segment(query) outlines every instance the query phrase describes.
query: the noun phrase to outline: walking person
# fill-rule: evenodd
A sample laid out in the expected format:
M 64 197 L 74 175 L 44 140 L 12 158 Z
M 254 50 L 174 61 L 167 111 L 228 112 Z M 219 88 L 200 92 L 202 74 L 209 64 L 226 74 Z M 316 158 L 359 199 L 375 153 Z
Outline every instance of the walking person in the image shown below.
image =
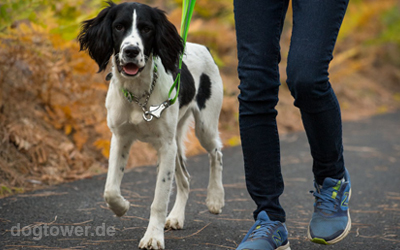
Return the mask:
M 288 238 L 288 231 L 285 224 L 286 219 L 285 212 L 279 202 L 279 198 L 285 188 L 281 173 L 279 136 L 276 123 L 278 95 L 280 80 L 278 65 L 281 60 L 279 43 L 289 0 L 234 0 L 234 5 L 239 65 L 238 72 L 240 80 L 239 109 L 239 119 L 247 189 L 258 208 L 254 212 L 255 223 L 236 250 L 253 249 L 290 249 Z M 350 196 L 350 177 L 345 167 L 343 156 L 342 127 L 340 108 L 334 92 L 330 84 L 328 70 L 338 33 L 348 4 L 348 0 L 293 0 L 293 28 L 287 67 L 287 84 L 295 100 L 294 105 L 300 109 L 302 119 L 309 143 L 313 160 L 312 170 L 314 175 L 315 196 L 314 211 L 308 229 L 308 238 L 313 242 L 323 244 L 333 244 L 343 239 L 350 232 L 351 222 L 348 207 Z

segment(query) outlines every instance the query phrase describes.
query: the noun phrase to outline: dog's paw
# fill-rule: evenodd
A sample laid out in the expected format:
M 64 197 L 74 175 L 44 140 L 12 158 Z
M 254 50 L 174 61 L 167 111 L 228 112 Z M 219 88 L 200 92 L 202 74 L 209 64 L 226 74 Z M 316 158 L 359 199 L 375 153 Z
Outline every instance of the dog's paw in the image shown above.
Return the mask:
M 222 188 L 222 191 L 218 192 L 208 192 L 207 198 L 206 201 L 207 206 L 210 212 L 214 214 L 219 214 L 222 212 L 222 208 L 223 208 L 225 204 L 224 199 L 224 191 Z
M 116 216 L 121 217 L 129 210 L 130 205 L 129 201 L 128 201 L 124 199 L 122 202 L 117 205 L 118 204 L 108 204 L 108 207 L 113 211 Z
M 221 203 L 221 201 L 214 201 L 206 200 L 207 208 L 208 206 L 209 212 L 210 212 L 214 214 L 220 214 L 222 211 L 222 207 L 224 207 L 224 204 L 225 206 L 223 199 Z
M 172 229 L 176 230 L 183 229 L 184 223 L 184 218 L 181 218 L 169 216 L 168 217 L 166 221 L 165 228 L 168 229 Z
M 130 205 L 129 201 L 125 200 L 122 196 L 118 195 L 114 196 L 110 195 L 107 193 L 105 193 L 104 197 L 107 204 L 110 209 L 111 210 L 119 217 L 123 216 L 129 209 Z
M 141 239 L 139 244 L 139 248 L 144 249 L 163 249 L 165 248 L 164 241 L 164 236 L 162 232 L 161 235 L 148 234 L 147 231 L 145 235 L 142 239 Z

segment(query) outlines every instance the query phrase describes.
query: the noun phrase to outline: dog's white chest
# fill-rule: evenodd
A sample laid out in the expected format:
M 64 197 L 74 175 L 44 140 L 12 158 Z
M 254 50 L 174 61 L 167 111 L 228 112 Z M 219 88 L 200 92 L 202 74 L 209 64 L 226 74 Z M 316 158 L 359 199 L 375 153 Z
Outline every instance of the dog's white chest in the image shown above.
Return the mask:
M 143 116 L 143 112 L 141 111 L 136 110 L 131 112 L 128 121 L 129 119 L 129 124 L 136 125 L 140 125 L 138 124 L 143 123 L 145 122 Z
M 146 123 L 145 122 L 143 118 L 143 113 L 141 110 L 132 108 L 126 108 L 125 106 L 133 105 L 134 104 L 125 105 L 127 104 L 118 105 L 117 103 L 113 103 L 113 104 L 107 107 L 107 121 L 108 125 L 111 130 L 119 130 L 117 131 L 128 129 L 133 129 L 130 127 L 134 126 L 135 127 L 139 127 L 142 123 Z
M 107 94 L 106 102 L 107 114 L 107 122 L 110 129 L 114 128 L 115 129 L 119 127 L 127 125 L 132 124 L 136 125 L 144 121 L 143 118 L 143 112 L 139 105 L 135 103 L 131 103 L 126 100 L 121 94 L 118 94 L 118 87 L 114 86 L 114 84 L 110 84 L 110 88 Z
M 148 122 L 143 119 L 143 112 L 140 110 L 128 110 L 122 111 L 117 107 L 109 107 L 107 116 L 108 116 L 107 122 L 110 129 L 114 134 L 123 134 L 127 136 L 134 136 L 137 140 L 153 144 L 159 139 L 162 132 L 156 124 L 161 121 L 155 120 Z

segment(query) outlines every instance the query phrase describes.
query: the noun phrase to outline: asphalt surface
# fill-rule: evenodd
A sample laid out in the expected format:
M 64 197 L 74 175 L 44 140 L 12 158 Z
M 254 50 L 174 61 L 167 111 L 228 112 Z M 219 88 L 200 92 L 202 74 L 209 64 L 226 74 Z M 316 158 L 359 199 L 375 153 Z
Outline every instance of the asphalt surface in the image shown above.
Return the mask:
M 306 241 L 306 231 L 312 211 L 313 197 L 309 192 L 313 187 L 313 178 L 311 172 L 312 161 L 305 134 L 301 132 L 281 136 L 282 166 L 285 183 L 285 191 L 280 201 L 287 211 L 287 222 L 292 250 L 299 249 L 400 249 L 400 113 L 395 113 L 377 116 L 361 121 L 344 123 L 345 162 L 352 178 L 352 196 L 349 204 L 353 223 L 351 231 L 345 240 L 335 245 L 326 247 Z M 118 218 L 107 208 L 102 196 L 105 180 L 103 175 L 80 181 L 69 183 L 30 193 L 0 199 L 0 249 L 56 249 L 63 248 L 86 249 L 136 249 L 147 225 L 155 184 L 156 170 L 154 166 L 133 169 L 125 174 L 122 186 L 123 194 L 133 205 L 124 217 Z M 177 231 L 165 231 L 165 239 L 166 249 L 180 250 L 215 249 L 234 249 L 253 223 L 252 215 L 255 205 L 247 193 L 244 182 L 243 160 L 240 147 L 224 149 L 224 181 L 226 196 L 226 204 L 221 215 L 213 215 L 208 212 L 205 203 L 208 174 L 208 159 L 205 154 L 188 159 L 188 167 L 191 174 L 191 190 L 186 213 L 185 229 Z M 170 204 L 170 208 L 176 196 L 172 195 Z M 65 229 L 74 231 L 67 233 Z

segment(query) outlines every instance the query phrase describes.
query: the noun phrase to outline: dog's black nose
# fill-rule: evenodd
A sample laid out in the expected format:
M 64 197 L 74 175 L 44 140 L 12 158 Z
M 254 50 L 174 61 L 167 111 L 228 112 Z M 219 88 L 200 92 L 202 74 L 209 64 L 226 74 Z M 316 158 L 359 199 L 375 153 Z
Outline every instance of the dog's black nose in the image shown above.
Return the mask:
M 129 58 L 135 58 L 140 52 L 140 48 L 135 46 L 129 46 L 125 48 L 124 51 L 125 56 Z

